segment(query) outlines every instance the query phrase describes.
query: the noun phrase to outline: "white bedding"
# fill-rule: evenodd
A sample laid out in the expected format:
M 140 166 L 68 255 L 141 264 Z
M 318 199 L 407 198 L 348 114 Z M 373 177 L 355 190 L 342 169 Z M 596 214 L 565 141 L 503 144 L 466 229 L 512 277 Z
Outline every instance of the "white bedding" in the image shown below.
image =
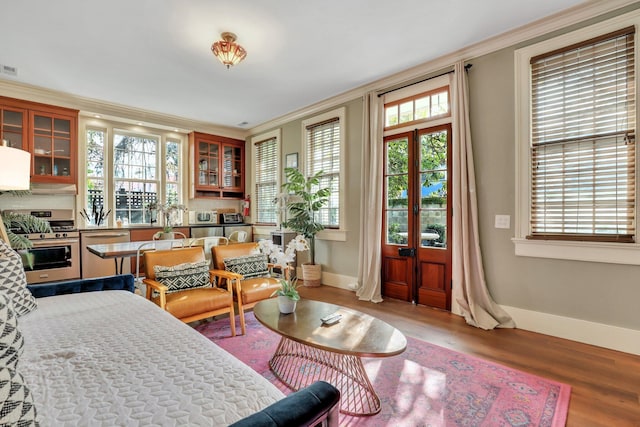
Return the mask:
M 104 291 L 40 298 L 37 309 L 19 319 L 19 327 L 25 338 L 25 350 L 20 359 L 20 368 L 33 394 L 41 426 L 125 426 L 147 425 L 176 426 L 223 426 L 243 418 L 282 398 L 283 394 L 259 374 L 185 324 L 138 295 L 123 291 Z

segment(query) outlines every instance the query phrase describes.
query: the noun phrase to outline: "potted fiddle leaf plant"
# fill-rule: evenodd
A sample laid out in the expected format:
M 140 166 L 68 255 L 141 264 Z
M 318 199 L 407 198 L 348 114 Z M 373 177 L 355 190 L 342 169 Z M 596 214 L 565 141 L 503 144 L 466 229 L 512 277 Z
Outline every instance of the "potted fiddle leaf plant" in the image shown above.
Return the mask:
M 296 168 L 285 168 L 285 175 L 288 181 L 281 187 L 292 196 L 288 198 L 286 207 L 289 213 L 287 220 L 282 225 L 304 236 L 308 240 L 310 262 L 302 265 L 303 272 L 302 276 L 305 286 L 319 286 L 321 278 L 321 265 L 315 263 L 315 238 L 317 233 L 325 228 L 318 220 L 318 211 L 328 203 L 331 192 L 330 188 L 320 188 L 320 181 L 323 171 L 318 172 L 312 176 L 306 178 L 303 173 Z
M 297 302 L 301 298 L 297 290 L 297 280 L 290 281 L 283 279 L 279 280 L 281 288 L 275 291 L 271 296 L 277 296 L 278 304 L 280 312 L 284 314 L 289 314 L 294 312 L 296 308 Z

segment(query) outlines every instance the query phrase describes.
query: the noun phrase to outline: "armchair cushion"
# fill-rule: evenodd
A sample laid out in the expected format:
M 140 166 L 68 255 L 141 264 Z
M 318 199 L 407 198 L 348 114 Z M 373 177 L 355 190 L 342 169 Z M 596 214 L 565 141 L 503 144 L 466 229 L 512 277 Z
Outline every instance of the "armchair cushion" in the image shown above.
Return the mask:
M 269 272 L 267 258 L 266 254 L 250 254 L 237 257 L 229 258 L 224 259 L 225 269 L 229 271 L 243 275 L 244 279 L 251 279 L 251 278 L 268 276 Z
M 209 261 L 204 261 L 189 263 L 184 263 L 173 266 L 166 266 L 154 265 L 155 280 L 166 286 L 168 288 L 166 292 L 167 294 L 188 289 L 211 287 L 209 272 Z
M 169 312 L 177 318 L 182 319 L 202 313 L 205 313 L 231 306 L 233 298 L 231 293 L 222 289 L 208 287 L 210 288 L 197 288 L 181 292 L 175 292 L 166 296 L 166 301 L 165 310 Z M 156 297 L 151 300 L 159 305 L 159 297 Z

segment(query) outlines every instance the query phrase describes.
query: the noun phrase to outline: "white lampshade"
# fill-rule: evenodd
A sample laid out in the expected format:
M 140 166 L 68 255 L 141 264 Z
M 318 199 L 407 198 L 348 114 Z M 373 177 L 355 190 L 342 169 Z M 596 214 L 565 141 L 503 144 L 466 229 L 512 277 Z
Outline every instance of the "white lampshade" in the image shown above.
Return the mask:
M 29 152 L 18 149 L 0 145 L 0 191 L 15 190 L 28 190 L 30 187 L 30 162 L 31 156 Z

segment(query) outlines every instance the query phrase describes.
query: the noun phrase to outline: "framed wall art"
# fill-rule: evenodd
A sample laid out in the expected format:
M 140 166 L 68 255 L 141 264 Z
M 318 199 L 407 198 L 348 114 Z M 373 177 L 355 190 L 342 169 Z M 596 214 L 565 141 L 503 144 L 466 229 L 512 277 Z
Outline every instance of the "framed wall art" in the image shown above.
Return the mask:
M 286 155 L 286 159 L 285 166 L 287 168 L 298 168 L 298 154 L 297 152 L 295 153 L 291 153 Z

